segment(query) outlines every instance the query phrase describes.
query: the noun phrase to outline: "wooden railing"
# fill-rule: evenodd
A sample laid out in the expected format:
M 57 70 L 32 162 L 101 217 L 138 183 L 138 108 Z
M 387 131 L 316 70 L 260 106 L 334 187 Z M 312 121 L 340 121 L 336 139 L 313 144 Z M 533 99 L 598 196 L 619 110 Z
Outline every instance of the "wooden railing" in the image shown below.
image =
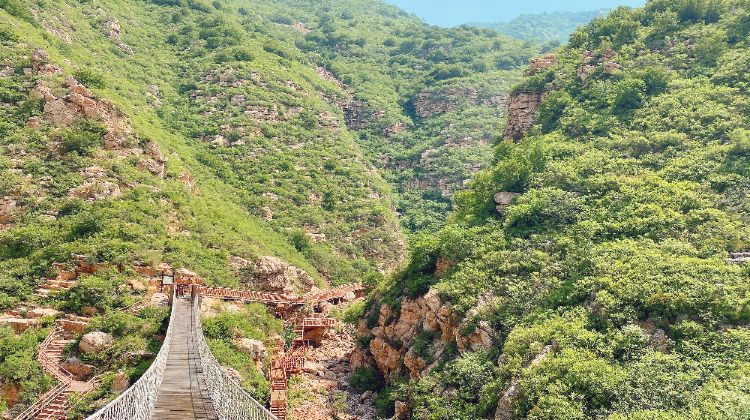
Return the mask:
M 69 382 L 62 382 L 46 393 L 24 411 L 14 418 L 14 420 L 27 420 L 32 419 L 56 399 L 67 391 L 69 386 Z
M 200 296 L 242 300 L 265 303 L 302 305 L 308 303 L 317 304 L 323 301 L 343 298 L 346 294 L 364 290 L 364 286 L 360 283 L 346 285 L 340 286 L 327 291 L 309 293 L 301 296 L 297 295 L 290 295 L 267 292 L 261 292 L 239 289 L 205 286 L 200 286 Z

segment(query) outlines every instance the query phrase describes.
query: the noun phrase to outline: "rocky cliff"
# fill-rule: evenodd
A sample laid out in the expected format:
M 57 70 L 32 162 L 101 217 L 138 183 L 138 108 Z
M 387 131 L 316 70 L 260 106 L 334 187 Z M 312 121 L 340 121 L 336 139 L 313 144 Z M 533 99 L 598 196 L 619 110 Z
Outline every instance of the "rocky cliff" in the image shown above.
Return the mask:
M 376 366 L 387 379 L 407 374 L 416 380 L 427 371 L 437 365 L 446 348 L 455 346 L 459 352 L 474 351 L 491 348 L 494 333 L 485 321 L 480 321 L 474 327 L 469 327 L 479 313 L 470 310 L 462 319 L 452 311 L 450 302 L 442 302 L 437 292 L 431 289 L 428 293 L 415 299 L 402 298 L 397 309 L 385 304 L 371 310 L 370 314 L 358 322 L 357 337 L 362 340 L 369 341 L 369 348 L 355 350 L 351 357 L 352 370 L 369 365 Z M 370 328 L 366 319 L 374 319 L 377 315 L 377 323 Z M 416 341 L 423 341 L 422 346 L 415 346 Z
M 544 89 L 542 90 L 526 90 L 512 93 L 508 98 L 507 107 L 507 122 L 503 134 L 504 139 L 519 140 L 523 138 L 525 132 L 532 128 L 536 120 L 536 116 L 549 90 Z M 548 69 L 557 65 L 558 61 L 554 54 L 549 54 L 541 58 L 531 60 L 530 67 L 524 71 L 525 75 L 530 76 L 535 74 L 542 70 Z

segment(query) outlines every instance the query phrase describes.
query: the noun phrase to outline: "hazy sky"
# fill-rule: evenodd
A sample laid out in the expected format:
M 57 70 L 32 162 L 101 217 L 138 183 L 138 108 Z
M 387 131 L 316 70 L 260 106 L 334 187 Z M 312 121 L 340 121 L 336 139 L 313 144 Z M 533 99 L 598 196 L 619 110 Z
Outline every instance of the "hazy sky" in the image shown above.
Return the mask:
M 561 11 L 568 11 L 572 12 L 594 10 L 602 8 L 614 8 L 621 4 L 633 7 L 645 5 L 645 0 L 576 0 L 434 0 L 384 0 L 387 2 L 398 6 L 407 11 L 423 18 L 427 24 L 449 27 L 468 22 L 489 22 L 508 21 L 521 14 Z

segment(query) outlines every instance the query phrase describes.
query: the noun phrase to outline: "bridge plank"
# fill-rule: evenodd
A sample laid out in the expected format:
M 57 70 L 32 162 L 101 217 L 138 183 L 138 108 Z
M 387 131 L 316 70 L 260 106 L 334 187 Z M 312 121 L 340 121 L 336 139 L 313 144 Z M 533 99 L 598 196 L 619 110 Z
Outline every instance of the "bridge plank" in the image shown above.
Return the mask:
M 192 318 L 191 314 L 192 306 L 189 299 L 179 298 L 174 300 L 175 310 L 173 322 L 173 333 L 162 384 L 151 416 L 151 420 L 194 419 L 217 420 L 214 412 L 209 394 L 206 387 L 196 340 L 192 332 Z

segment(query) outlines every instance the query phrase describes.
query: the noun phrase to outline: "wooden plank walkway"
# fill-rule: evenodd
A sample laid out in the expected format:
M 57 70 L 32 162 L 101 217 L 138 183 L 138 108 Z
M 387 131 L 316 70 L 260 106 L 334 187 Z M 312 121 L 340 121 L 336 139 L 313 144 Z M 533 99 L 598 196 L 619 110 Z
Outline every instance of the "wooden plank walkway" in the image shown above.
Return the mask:
M 173 320 L 173 333 L 162 384 L 151 416 L 151 420 L 196 419 L 217 420 L 211 402 L 206 386 L 198 348 L 192 327 L 192 305 L 189 298 L 176 298 L 173 303 L 176 307 Z

